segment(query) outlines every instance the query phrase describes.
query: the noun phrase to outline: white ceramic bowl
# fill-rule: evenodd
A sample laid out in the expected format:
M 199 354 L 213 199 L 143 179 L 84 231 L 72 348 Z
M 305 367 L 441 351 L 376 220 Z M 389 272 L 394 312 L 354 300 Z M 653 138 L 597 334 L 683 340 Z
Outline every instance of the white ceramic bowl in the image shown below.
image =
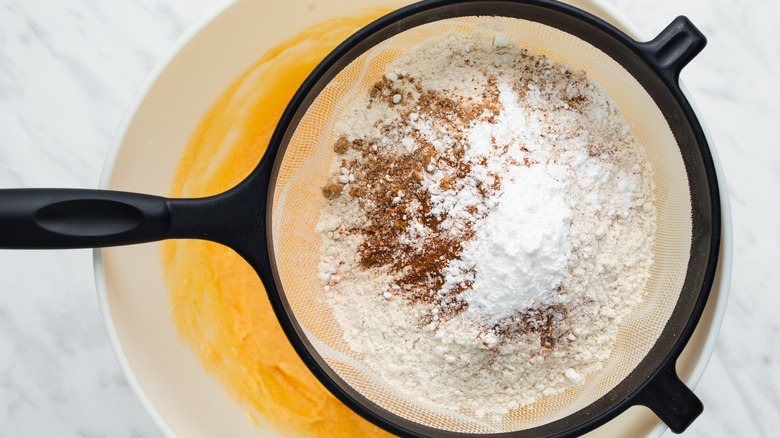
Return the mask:
M 135 98 L 123 122 L 105 165 L 100 188 L 166 195 L 183 148 L 198 121 L 218 95 L 266 50 L 312 25 L 332 17 L 343 16 L 372 5 L 401 6 L 407 1 L 320 0 L 312 10 L 305 2 L 237 0 L 227 2 L 216 8 L 185 33 L 153 71 Z M 215 379 L 204 372 L 194 354 L 179 341 L 172 322 L 159 256 L 159 243 L 95 250 L 94 259 L 97 286 L 102 312 L 115 353 L 130 385 L 165 436 L 173 437 L 273 437 L 282 435 L 265 425 L 254 426 L 246 417 L 241 406 L 229 398 Z M 692 388 L 698 382 L 711 355 L 724 312 L 731 270 L 731 225 L 729 205 L 719 164 L 715 155 L 722 191 L 723 230 L 720 266 L 713 292 L 699 326 L 678 364 L 678 373 Z M 635 406 L 613 421 L 588 435 L 601 437 L 660 436 L 666 429 L 649 410 Z M 636 29 L 600 0 L 569 0 L 574 5 L 591 12 L 616 25 L 637 39 L 642 39 Z

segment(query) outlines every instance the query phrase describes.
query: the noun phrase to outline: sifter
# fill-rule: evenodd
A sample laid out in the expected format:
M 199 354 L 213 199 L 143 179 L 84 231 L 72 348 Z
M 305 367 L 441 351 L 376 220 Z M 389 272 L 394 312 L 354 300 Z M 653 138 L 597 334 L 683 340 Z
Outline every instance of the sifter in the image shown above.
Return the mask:
M 572 436 L 591 430 L 634 404 L 648 405 L 674 431 L 682 430 L 701 412 L 701 404 L 674 374 L 675 361 L 691 334 L 704 307 L 714 274 L 720 230 L 717 181 L 703 131 L 678 86 L 679 70 L 703 48 L 704 38 L 685 18 L 678 18 L 650 43 L 637 43 L 602 21 L 572 7 L 549 1 L 430 1 L 403 8 L 365 27 L 330 54 L 301 86 L 284 113 L 260 164 L 241 184 L 217 196 L 199 199 L 170 199 L 126 193 L 79 190 L 7 190 L 0 192 L 0 246 L 7 248 L 65 248 L 114 246 L 172 238 L 202 238 L 230 246 L 250 263 L 262 279 L 281 324 L 297 352 L 322 383 L 353 410 L 390 431 L 403 436 Z M 330 163 L 327 131 L 345 95 L 364 84 L 372 84 L 381 72 L 357 68 L 368 59 L 383 60 L 410 42 L 417 43 L 438 32 L 470 26 L 495 29 L 514 36 L 532 49 L 588 72 L 620 105 L 633 131 L 647 149 L 657 175 L 658 220 L 657 257 L 646 304 L 639 309 L 634 331 L 625 338 L 637 346 L 622 357 L 611 359 L 606 373 L 586 396 L 538 406 L 539 415 L 529 415 L 492 425 L 458 413 L 441 412 L 405 399 L 360 368 L 359 358 L 345 357 L 331 328 L 322 326 L 323 315 L 308 287 L 307 259 L 320 200 L 319 181 Z

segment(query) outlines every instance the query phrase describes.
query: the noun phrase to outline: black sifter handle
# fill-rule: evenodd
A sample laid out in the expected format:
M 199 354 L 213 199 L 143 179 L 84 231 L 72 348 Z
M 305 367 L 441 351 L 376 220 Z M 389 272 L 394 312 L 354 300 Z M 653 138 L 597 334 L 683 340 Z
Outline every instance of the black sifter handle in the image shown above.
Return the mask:
M 8 249 L 54 249 L 103 247 L 147 242 L 160 239 L 167 232 L 170 222 L 170 216 L 165 198 L 131 193 L 81 189 L 0 189 L 0 247 Z
M 703 411 L 703 405 L 699 398 L 680 380 L 676 373 L 675 360 L 669 360 L 648 381 L 633 400 L 635 404 L 643 405 L 651 409 L 669 428 L 673 433 L 682 433 Z
M 643 51 L 662 76 L 670 83 L 676 86 L 682 68 L 686 65 L 698 54 L 703 50 L 707 42 L 706 38 L 693 24 L 689 19 L 683 16 L 679 16 L 675 19 L 657 36 L 652 41 L 638 43 L 639 50 Z
M 246 225 L 236 226 L 237 221 L 247 222 L 247 208 L 242 208 L 241 198 L 229 192 L 209 198 L 187 199 L 170 199 L 156 196 L 116 191 L 81 189 L 2 189 L 0 193 L 0 249 L 48 249 L 93 248 L 135 244 L 174 238 L 194 238 L 214 241 L 230 245 L 236 242 L 236 229 L 250 235 L 257 232 Z M 254 222 L 262 224 L 262 216 Z

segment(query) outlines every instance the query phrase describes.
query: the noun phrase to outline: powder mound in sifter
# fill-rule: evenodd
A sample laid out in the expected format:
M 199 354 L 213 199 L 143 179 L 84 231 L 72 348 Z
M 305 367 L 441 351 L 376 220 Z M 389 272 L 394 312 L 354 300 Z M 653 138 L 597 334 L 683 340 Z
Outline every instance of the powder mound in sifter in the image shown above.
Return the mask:
M 556 292 L 563 280 L 570 256 L 569 230 L 572 216 L 566 197 L 568 183 L 553 179 L 548 168 L 555 169 L 556 164 L 540 164 L 520 167 L 504 185 L 496 206 L 483 221 L 475 224 L 476 235 L 465 244 L 460 258 L 451 261 L 446 271 L 473 272 L 473 284 L 462 296 L 468 304 L 467 312 L 470 317 L 485 319 L 490 325 L 538 305 L 549 305 L 557 302 L 559 298 Z
M 347 108 L 335 125 L 332 168 L 322 192 L 326 200 L 316 229 L 322 238 L 318 276 L 348 345 L 372 371 L 396 388 L 423 402 L 476 417 L 497 416 L 582 384 L 612 352 L 620 320 L 639 304 L 649 276 L 655 227 L 652 168 L 611 98 L 586 74 L 517 46 L 507 35 L 476 31 L 467 34 L 447 33 L 426 40 L 388 66 L 383 77 Z

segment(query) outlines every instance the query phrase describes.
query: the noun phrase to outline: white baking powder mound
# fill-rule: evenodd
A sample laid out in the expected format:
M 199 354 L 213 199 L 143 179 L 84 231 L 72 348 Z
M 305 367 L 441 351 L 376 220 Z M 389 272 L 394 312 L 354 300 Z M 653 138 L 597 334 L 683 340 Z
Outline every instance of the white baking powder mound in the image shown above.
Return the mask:
M 567 267 L 571 250 L 569 235 L 572 213 L 566 198 L 570 183 L 556 179 L 550 173 L 560 177 L 566 174 L 562 165 L 539 163 L 526 167 L 518 167 L 512 178 L 504 181 L 497 207 L 476 228 L 476 237 L 467 243 L 460 259 L 452 262 L 467 267 L 474 267 L 475 273 L 472 288 L 464 294 L 464 298 L 468 304 L 467 315 L 484 320 L 491 324 L 529 309 L 535 305 L 545 307 L 555 303 L 558 294 L 556 290 L 560 285 Z

